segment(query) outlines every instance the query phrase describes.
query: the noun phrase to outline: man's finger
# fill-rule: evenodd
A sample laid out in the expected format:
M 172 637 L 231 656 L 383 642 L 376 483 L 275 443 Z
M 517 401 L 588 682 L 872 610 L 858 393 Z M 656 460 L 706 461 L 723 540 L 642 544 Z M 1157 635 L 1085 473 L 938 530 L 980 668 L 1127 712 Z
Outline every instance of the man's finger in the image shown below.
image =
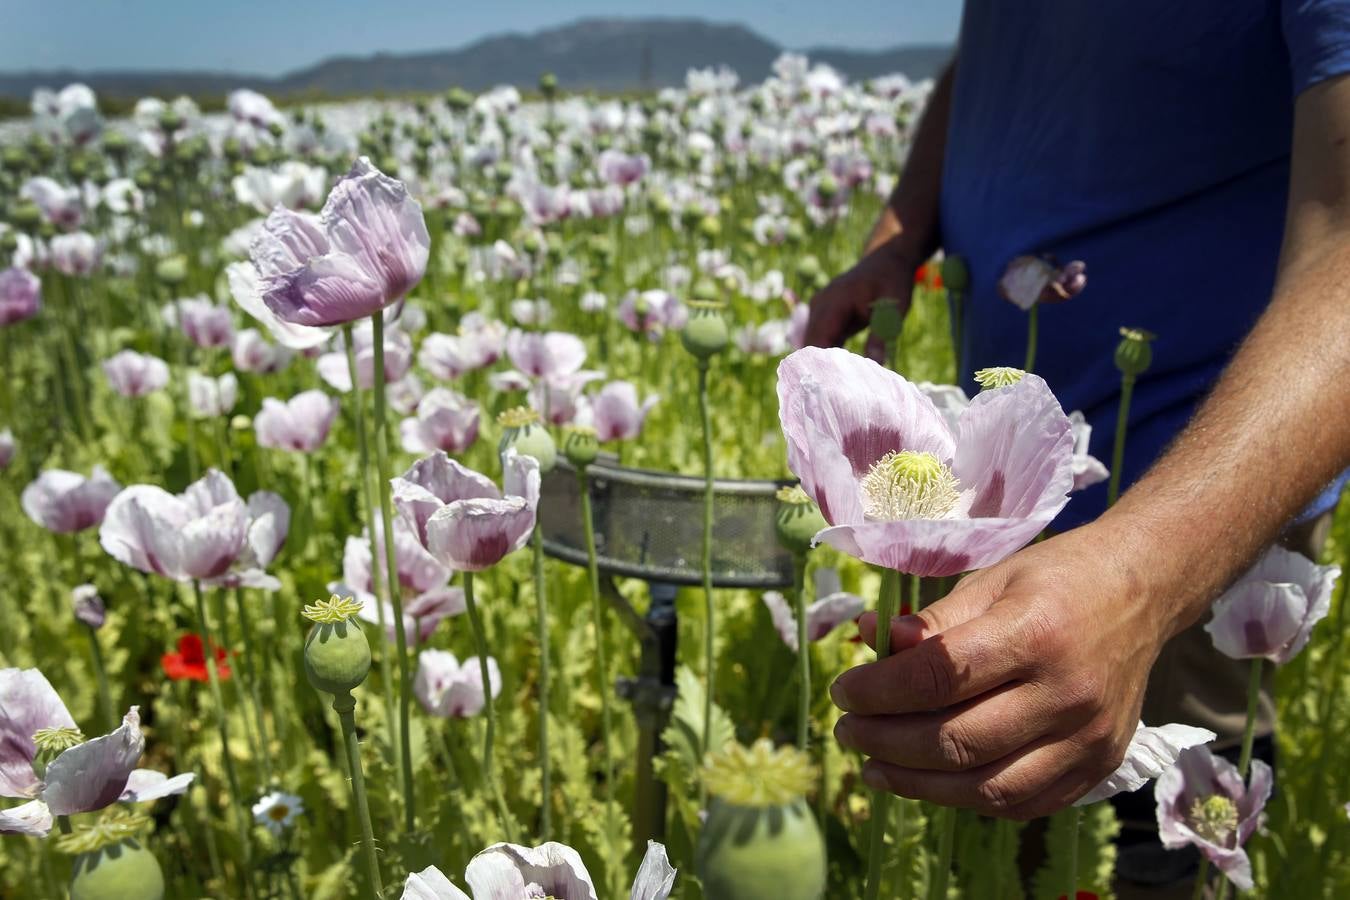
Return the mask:
M 964 772 L 940 772 L 902 767 L 876 760 L 865 762 L 862 772 L 863 780 L 871 787 L 914 799 L 930 801 L 939 805 L 972 809 L 988 815 L 1011 817 L 1033 804 L 1039 795 L 1054 786 L 1081 764 L 1081 747 L 1070 740 L 1045 738 L 1025 750 L 995 763 Z
M 911 615 L 893 617 L 891 621 L 890 652 L 894 653 L 912 647 L 924 639 L 926 624 L 923 620 Z M 877 613 L 873 612 L 866 612 L 859 617 L 857 623 L 862 641 L 875 650 L 876 628 Z
M 1042 686 L 1021 683 L 1006 685 L 945 711 L 894 716 L 863 716 L 847 713 L 836 722 L 835 735 L 840 744 L 872 758 L 906 768 L 956 772 L 982 767 L 1015 753 L 1063 724 L 1061 714 Z

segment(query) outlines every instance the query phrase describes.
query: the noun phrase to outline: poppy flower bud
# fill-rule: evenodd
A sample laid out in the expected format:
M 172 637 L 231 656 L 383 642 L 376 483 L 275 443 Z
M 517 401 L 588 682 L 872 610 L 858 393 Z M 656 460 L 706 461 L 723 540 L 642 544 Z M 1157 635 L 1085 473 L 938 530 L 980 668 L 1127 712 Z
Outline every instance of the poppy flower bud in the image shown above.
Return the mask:
M 799 278 L 806 282 L 814 281 L 821 271 L 821 266 L 817 257 L 811 254 L 807 254 L 798 261 L 796 269 Z
M 900 310 L 899 301 L 893 298 L 880 298 L 872 304 L 869 328 L 870 336 L 887 343 L 897 339 L 902 334 L 904 317 Z
M 705 214 L 704 208 L 694 203 L 690 203 L 681 210 L 680 216 L 682 225 L 687 229 L 691 229 L 697 227 L 702 220 Z
M 776 495 L 779 502 L 775 521 L 776 531 L 781 543 L 793 554 L 803 555 L 810 550 L 816 534 L 829 526 L 815 504 L 799 485 L 780 489 Z
M 709 278 L 701 277 L 694 284 L 690 293 L 690 300 L 702 302 L 719 302 L 719 292 L 716 282 Z
M 461 112 L 473 104 L 473 98 L 471 94 L 462 88 L 458 87 L 453 87 L 446 92 L 445 101 L 450 110 Z
M 540 92 L 546 99 L 551 100 L 558 94 L 558 80 L 556 75 L 551 72 L 545 72 L 539 78 L 538 84 Z
M 305 640 L 304 657 L 306 673 L 312 686 L 321 691 L 339 696 L 346 695 L 365 680 L 371 666 L 371 655 L 368 641 L 361 627 L 353 617 L 363 606 L 352 598 L 343 598 L 333 595 L 328 601 L 321 600 L 304 608 L 303 615 L 315 623 Z
M 1139 328 L 1121 327 L 1120 332 L 1123 339 L 1117 346 L 1114 357 L 1116 367 L 1123 375 L 1134 377 L 1144 373 L 1151 366 L 1152 354 L 1150 343 L 1157 337 L 1152 332 Z
M 699 223 L 699 230 L 701 235 L 711 240 L 717 239 L 721 234 L 721 221 L 715 216 L 707 215 L 702 218 Z
M 41 222 L 41 212 L 35 203 L 24 201 L 16 204 L 9 209 L 9 220 L 16 228 L 29 232 Z
M 101 628 L 105 622 L 106 612 L 104 603 L 93 584 L 82 584 L 73 589 L 71 597 L 75 618 L 94 630 Z
M 515 449 L 519 455 L 532 457 L 537 461 L 541 472 L 549 472 L 556 466 L 557 447 L 548 430 L 541 425 L 536 411 L 527 407 L 518 407 L 503 412 L 498 417 L 498 424 L 504 427 L 499 452 L 504 455 L 511 449 Z
M 169 285 L 176 285 L 187 279 L 187 258 L 180 253 L 160 260 L 156 263 L 155 270 L 156 277 L 162 282 Z
M 707 900 L 817 900 L 824 896 L 826 871 L 824 843 L 819 828 L 804 798 L 815 776 L 807 755 L 791 747 L 774 748 L 770 740 L 761 739 L 749 748 L 734 744 L 727 750 L 708 758 L 704 779 L 712 798 L 696 852 L 696 866 Z
M 729 344 L 731 337 L 729 327 L 723 314 L 724 305 L 720 301 L 692 300 L 687 304 L 690 309 L 689 318 L 681 332 L 681 343 L 687 351 L 704 363 L 714 355 L 720 352 Z
M 57 849 L 75 855 L 69 889 L 72 900 L 163 900 L 165 886 L 162 870 L 156 858 L 140 841 L 139 834 L 149 824 L 144 815 L 119 811 L 104 816 L 96 825 L 82 827 L 74 833 L 63 835 L 57 839 Z
M 956 292 L 965 292 L 969 286 L 969 276 L 968 269 L 962 257 L 954 255 L 944 256 L 940 269 L 942 280 L 949 290 Z
M 597 436 L 595 429 L 586 426 L 572 425 L 565 430 L 563 442 L 563 452 L 568 461 L 577 468 L 583 468 L 594 462 L 598 455 L 599 447 Z

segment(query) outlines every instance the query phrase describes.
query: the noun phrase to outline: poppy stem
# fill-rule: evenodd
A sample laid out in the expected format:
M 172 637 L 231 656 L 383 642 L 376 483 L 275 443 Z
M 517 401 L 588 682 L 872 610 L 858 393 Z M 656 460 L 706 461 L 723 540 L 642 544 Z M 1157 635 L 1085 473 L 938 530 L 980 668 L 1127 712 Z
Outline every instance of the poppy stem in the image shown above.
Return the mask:
M 889 819 L 891 793 L 875 788 L 871 793 L 871 828 L 865 896 L 865 900 L 877 900 L 881 896 L 882 866 L 885 847 L 885 826 Z M 890 624 L 898 609 L 902 584 L 900 573 L 886 568 L 881 574 L 881 583 L 878 596 L 875 640 L 877 659 L 884 659 L 890 655 Z
M 1028 373 L 1033 373 L 1037 351 L 1039 324 L 1039 303 L 1033 303 L 1028 312 L 1028 333 L 1025 362 L 1023 368 Z
M 244 816 L 243 796 L 229 746 L 229 727 L 216 662 L 215 643 L 212 636 L 206 611 L 204 592 L 199 581 L 193 578 L 192 583 L 198 623 L 201 633 L 205 660 L 215 716 L 221 744 L 221 754 L 229 795 L 229 801 L 238 832 L 243 860 L 240 875 L 247 896 L 252 896 L 253 890 L 251 875 L 252 870 L 249 828 Z
M 549 712 L 549 658 L 548 605 L 545 591 L 544 560 L 541 530 L 537 516 L 532 536 L 533 572 L 536 604 L 537 638 L 540 646 L 539 683 L 539 694 L 538 749 L 541 773 L 541 797 L 540 836 L 545 842 L 551 838 L 551 768 L 549 752 L 548 718 Z M 490 685 L 485 682 L 485 688 L 490 689 Z
M 338 715 L 344 740 L 349 767 L 351 790 L 360 825 L 365 859 L 372 888 L 372 896 L 378 899 L 383 890 L 365 786 L 358 739 L 354 718 L 355 700 L 349 692 L 334 696 L 332 707 Z
M 1203 900 L 1208 880 L 1210 864 L 1208 858 L 1202 856 L 1200 862 L 1195 881 L 1192 896 L 1192 900 Z
M 371 555 L 370 573 L 372 592 L 376 599 L 377 624 L 382 637 L 388 635 L 382 586 L 384 574 L 377 558 L 374 539 L 376 510 L 370 483 L 371 464 L 368 440 L 364 420 L 364 405 L 355 358 L 352 325 L 348 323 L 343 325 L 343 335 L 348 371 L 352 386 L 353 409 L 360 464 L 360 477 Z M 395 756 L 399 755 L 399 733 L 395 727 L 396 711 L 391 670 L 388 652 L 380 652 L 379 657 L 382 690 L 384 695 L 387 734 L 389 735 Z
M 593 623 L 596 636 L 596 674 L 601 703 L 602 745 L 603 770 L 605 778 L 604 795 L 606 806 L 612 801 L 614 777 L 611 738 L 612 727 L 609 694 L 610 688 L 605 629 L 605 614 L 601 595 L 592 506 L 586 467 L 578 467 L 579 494 L 584 537 L 588 559 L 588 580 L 591 594 Z
M 97 683 L 98 691 L 99 705 L 102 716 L 109 731 L 116 728 L 117 722 L 101 651 L 95 629 L 85 626 L 86 633 L 90 644 L 92 663 Z
M 463 587 L 467 612 L 471 624 L 484 692 L 484 705 L 485 727 L 482 760 L 483 775 L 497 808 L 500 826 L 505 840 L 511 841 L 508 815 L 503 797 L 498 786 L 493 765 L 493 755 L 495 731 L 495 706 L 488 664 L 488 644 L 474 596 L 474 573 L 466 570 L 463 574 Z
M 948 894 L 948 886 L 952 863 L 956 818 L 956 809 L 949 807 L 941 807 L 937 810 L 938 828 L 938 858 L 930 895 L 933 900 L 945 900 Z
M 384 325 L 382 310 L 371 315 L 374 358 L 374 428 L 378 477 L 378 488 L 390 601 L 393 609 L 399 676 L 399 702 L 400 766 L 402 774 L 406 829 L 412 831 L 415 824 L 415 800 L 411 753 L 410 714 L 411 684 L 401 591 L 398 570 L 390 493 L 385 385 Z
M 1263 678 L 1263 658 L 1257 657 L 1252 659 L 1248 689 L 1246 718 L 1238 764 L 1239 776 L 1245 780 L 1248 774 L 1253 753 L 1254 734 L 1259 708 Z
M 709 359 L 701 358 L 698 362 L 698 397 L 702 426 L 703 456 L 705 482 L 704 489 L 701 565 L 705 607 L 705 665 L 706 669 L 702 737 L 703 756 L 711 751 L 712 712 L 714 700 L 716 667 L 715 652 L 715 608 L 713 594 L 712 567 L 712 552 L 714 489 L 712 427 L 708 391 Z M 706 785 L 700 784 L 700 806 L 706 802 Z
M 807 630 L 805 587 L 806 554 L 796 554 L 793 563 L 795 616 L 796 614 L 797 661 L 799 688 L 796 741 L 799 751 L 808 752 L 811 693 L 810 647 Z
M 1108 486 L 1107 503 L 1108 508 L 1114 505 L 1119 495 L 1129 411 L 1135 376 L 1123 373 L 1121 381 L 1121 392 L 1113 447 L 1112 462 Z
M 255 657 L 258 646 L 244 599 L 242 588 L 236 588 L 232 591 L 239 618 L 244 647 L 243 655 L 249 692 L 259 739 L 260 759 L 264 783 L 271 785 L 273 766 L 269 739 L 262 703 L 258 672 L 258 668 L 255 664 Z
M 1079 864 L 1079 835 L 1081 820 L 1081 807 L 1072 806 L 1065 812 L 1069 818 L 1069 828 L 1068 889 L 1066 895 L 1071 900 L 1077 897 L 1077 888 Z

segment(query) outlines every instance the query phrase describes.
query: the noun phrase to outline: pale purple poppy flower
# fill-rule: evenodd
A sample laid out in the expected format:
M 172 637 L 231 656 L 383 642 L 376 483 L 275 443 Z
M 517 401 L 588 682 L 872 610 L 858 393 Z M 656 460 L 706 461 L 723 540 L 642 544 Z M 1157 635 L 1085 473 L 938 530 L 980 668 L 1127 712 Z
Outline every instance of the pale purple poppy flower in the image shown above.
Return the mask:
M 1309 641 L 1313 627 L 1329 613 L 1332 590 L 1342 571 L 1337 565 L 1320 566 L 1298 553 L 1274 544 L 1253 567 L 1216 601 L 1212 609 L 1212 617 L 1205 627 L 1218 651 L 1234 658 L 1264 658 L 1278 665 L 1286 663 L 1301 651 Z
M 16 446 L 14 437 L 11 429 L 6 428 L 0 431 L 0 470 L 6 469 L 12 461 L 15 451 Z
M 54 236 L 49 243 L 49 250 L 52 265 L 61 273 L 70 276 L 86 276 L 92 274 L 102 262 L 103 248 L 102 243 L 85 231 Z
M 1083 806 L 1107 799 L 1119 793 L 1135 791 L 1176 763 L 1180 753 L 1192 747 L 1202 746 L 1215 739 L 1216 734 L 1210 730 L 1176 723 L 1153 727 L 1146 726 L 1140 721 L 1132 737 L 1122 764 L 1097 786 L 1075 802 L 1074 806 Z
M 432 333 L 424 337 L 418 352 L 418 364 L 434 377 L 443 380 L 454 380 L 482 365 L 482 357 L 475 339 L 469 336 Z
M 190 413 L 194 419 L 209 419 L 228 414 L 234 407 L 238 397 L 238 378 L 232 373 L 226 373 L 218 377 L 204 376 L 194 371 L 188 374 L 188 388 Z
M 482 236 L 482 226 L 474 216 L 467 212 L 460 212 L 455 219 L 452 228 L 452 233 L 458 237 L 467 237 L 472 238 Z
M 28 319 L 37 314 L 41 306 L 41 284 L 38 277 L 25 269 L 16 266 L 0 271 L 0 327 Z
M 412 339 L 398 327 L 387 327 L 384 331 L 384 375 L 386 385 L 401 380 L 410 369 L 412 360 Z M 373 328 L 368 320 L 353 327 L 353 346 L 359 385 L 364 391 L 374 387 L 375 361 Z M 336 390 L 345 393 L 353 389 L 346 355 L 344 339 L 340 336 L 334 343 L 338 349 L 320 356 L 316 363 L 316 369 L 323 380 Z
M 405 521 L 414 528 L 423 544 L 436 560 L 455 571 L 482 571 L 524 546 L 533 529 L 540 488 L 538 461 L 510 450 L 503 457 L 505 497 L 489 479 L 452 461 L 443 453 L 436 453 L 416 463 L 403 476 L 392 481 L 394 501 Z
M 1155 787 L 1156 809 L 1159 837 L 1164 847 L 1174 850 L 1192 844 L 1239 889 L 1248 890 L 1252 887 L 1251 865 L 1243 846 L 1260 825 L 1263 810 L 1272 790 L 1273 777 L 1270 767 L 1259 759 L 1252 760 L 1248 783 L 1244 785 L 1236 767 L 1203 747 L 1195 747 L 1181 752 L 1175 765 L 1160 774 Z
M 105 605 L 95 585 L 87 583 L 79 585 L 72 590 L 71 597 L 73 612 L 76 619 L 92 629 L 96 630 L 102 627 L 106 618 L 106 612 Z
M 493 391 L 499 393 L 528 390 L 532 385 L 531 379 L 519 371 L 513 370 L 494 372 L 489 375 L 487 380 L 489 388 Z
M 1043 380 L 1031 374 L 1011 386 L 983 392 L 972 401 L 953 432 L 930 399 L 902 377 L 846 350 L 807 348 L 793 353 L 778 366 L 780 415 L 788 447 L 788 464 L 831 525 L 817 539 L 870 563 L 921 576 L 948 576 L 994 564 L 1033 539 L 1065 505 L 1072 482 L 1072 432 L 1067 418 Z
M 247 328 L 236 333 L 231 350 L 231 358 L 236 369 L 243 372 L 262 374 L 278 372 L 285 368 L 292 356 L 292 351 L 283 345 L 269 343 L 256 328 Z
M 236 89 L 230 93 L 227 99 L 227 108 L 231 116 L 238 121 L 246 123 L 258 128 L 267 128 L 275 124 L 285 124 L 285 118 L 265 95 L 246 89 Z
M 582 340 L 575 335 L 563 332 L 538 333 L 512 330 L 506 338 L 506 353 L 516 369 L 531 378 L 550 378 L 569 375 L 578 371 L 586 359 L 586 349 Z
M 572 192 L 567 185 L 546 185 L 537 181 L 532 181 L 517 186 L 516 199 L 531 224 L 538 226 L 549 225 L 567 218 L 573 213 Z
M 103 522 L 106 509 L 121 489 L 121 485 L 101 466 L 96 465 L 88 478 L 74 472 L 58 469 L 45 470 L 23 490 L 20 502 L 24 511 L 32 521 L 54 533 L 66 534 L 81 531 Z
M 19 197 L 30 201 L 38 208 L 43 220 L 65 231 L 70 231 L 79 227 L 85 218 L 81 190 L 76 185 L 65 186 L 46 176 L 37 176 L 28 180 L 19 190 Z
M 209 584 L 276 589 L 280 584 L 262 571 L 283 545 L 289 525 L 289 508 L 279 496 L 265 491 L 254 492 L 246 505 L 229 479 L 213 468 L 181 494 L 176 496 L 155 485 L 135 485 L 122 490 L 109 506 L 100 530 L 100 544 L 112 557 L 136 569 L 180 581 L 198 580 Z
M 865 609 L 865 601 L 858 595 L 846 592 L 840 588 L 836 570 L 823 568 L 816 571 L 816 600 L 806 607 L 807 638 L 811 641 L 821 640 L 841 624 L 856 619 Z M 784 595 L 776 591 L 767 591 L 761 597 L 769 612 L 775 629 L 786 645 L 795 653 L 798 649 L 797 621 L 792 605 Z
M 269 257 L 259 257 L 253 262 L 233 262 L 225 268 L 232 296 L 241 308 L 264 326 L 277 342 L 290 350 L 305 351 L 325 343 L 332 335 L 332 329 L 298 325 L 279 319 L 262 300 L 262 277 L 269 272 L 273 272 L 288 264 L 298 264 L 292 259 L 273 259 Z M 277 208 L 260 228 L 281 228 L 281 222 L 294 218 L 305 224 L 316 217 Z M 280 242 L 273 246 L 278 257 L 286 245 Z M 304 235 L 304 224 L 296 227 L 292 234 Z M 303 253 L 303 249 L 297 248 L 296 253 Z
M 591 425 L 595 430 L 598 441 L 630 440 L 638 437 L 647 416 L 660 398 L 656 395 L 650 395 L 640 402 L 636 386 L 630 382 L 621 380 L 608 383 L 590 398 Z
M 596 889 L 579 855 L 566 845 L 550 841 L 535 848 L 503 843 L 492 845 L 475 856 L 470 862 L 464 877 L 472 892 L 472 900 L 520 900 L 533 897 L 550 897 L 559 900 L 596 900 Z M 670 865 L 664 845 L 648 840 L 647 849 L 629 892 L 629 900 L 668 900 L 678 871 Z M 457 887 L 434 865 L 419 872 L 410 874 L 405 883 L 402 900 L 470 900 L 470 896 Z
M 437 650 L 422 650 L 418 656 L 418 664 L 413 686 L 414 695 L 428 714 L 442 718 L 467 718 L 478 714 L 485 706 L 485 694 L 478 657 L 470 657 L 461 664 L 452 652 Z M 501 690 L 501 675 L 497 661 L 489 656 L 487 663 L 493 698 L 499 697 Z
M 480 418 L 479 404 L 456 392 L 445 388 L 435 388 L 425 395 L 418 406 L 416 417 L 405 419 L 399 424 L 402 448 L 409 453 L 424 454 L 440 450 L 449 453 L 463 453 L 478 437 Z
M 608 305 L 608 297 L 603 293 L 596 291 L 588 291 L 583 293 L 578 302 L 578 306 L 581 311 L 587 313 L 596 314 L 604 311 Z
M 123 350 L 103 362 L 102 367 L 110 385 L 115 392 L 126 397 L 139 397 L 161 389 L 169 382 L 169 367 L 164 361 L 154 356 L 130 350 Z
M 420 379 L 413 372 L 409 372 L 400 379 L 386 384 L 386 400 L 393 411 L 401 415 L 412 415 L 416 413 L 427 392 Z
M 790 324 L 787 320 L 771 320 L 758 325 L 748 324 L 736 330 L 734 338 L 737 348 L 746 355 L 763 356 L 777 356 L 787 353 L 789 349 L 788 335 Z
M 381 173 L 366 157 L 361 157 L 331 191 L 318 219 L 320 227 L 295 238 L 265 228 L 250 252 L 262 275 L 263 302 L 282 320 L 306 326 L 338 325 L 363 319 L 398 301 L 421 280 L 427 264 L 430 242 L 420 205 L 409 194 L 404 184 Z M 260 257 L 278 258 L 293 257 L 297 264 L 268 274 L 259 263 Z M 306 248 L 301 254 L 294 251 L 301 244 Z
M 328 184 L 328 174 L 324 169 L 293 160 L 283 162 L 274 168 L 247 167 L 231 181 L 235 197 L 240 203 L 251 207 L 265 215 L 278 206 L 295 210 L 316 206 L 324 197 Z
M 413 642 L 425 641 L 442 620 L 462 613 L 465 609 L 464 593 L 460 588 L 448 586 L 452 572 L 430 555 L 404 520 L 398 518 L 395 522 L 395 548 L 397 575 L 406 599 L 403 606 L 405 632 Z M 378 624 L 381 618 L 373 588 L 371 543 L 368 535 L 348 537 L 344 546 L 343 563 L 343 581 L 329 584 L 330 592 L 353 597 L 364 605 L 358 616 L 369 623 Z M 389 642 L 396 639 L 393 604 L 384 602 L 383 618 Z M 381 534 L 375 544 L 382 584 L 388 584 L 383 538 Z
M 318 389 L 300 393 L 284 402 L 271 397 L 263 399 L 261 411 L 255 416 L 253 424 L 258 445 L 266 448 L 308 453 L 313 452 L 324 444 L 339 411 L 338 401 Z
M 1086 285 L 1086 265 L 1081 261 L 1074 261 L 1058 268 L 1045 258 L 1034 256 L 1020 256 L 1011 261 L 998 282 L 999 294 L 1026 312 L 1036 303 L 1048 303 L 1068 300 L 1080 293 Z
M 616 312 L 619 319 L 631 331 L 646 335 L 652 342 L 659 341 L 667 330 L 679 331 L 689 319 L 687 310 L 674 294 L 661 290 L 650 290 L 639 293 L 630 292 L 623 298 Z
M 232 321 L 228 307 L 215 305 L 204 295 L 179 299 L 165 306 L 162 312 L 166 324 L 180 328 L 184 335 L 196 346 L 205 349 L 229 346 L 234 336 Z
M 805 338 L 810 312 L 809 304 L 803 303 L 797 303 L 792 307 L 789 317 L 789 323 L 787 337 L 789 345 L 793 350 L 799 350 L 807 344 Z
M 0 832 L 16 832 L 42 837 L 50 831 L 53 817 L 96 811 L 118 801 L 145 747 L 139 724 L 138 707 L 131 707 L 117 730 L 98 738 L 81 742 L 78 727 L 54 689 L 38 669 L 0 668 L 0 796 L 33 800 L 15 809 L 0 811 Z M 55 737 L 56 756 L 38 770 L 33 766 L 39 755 L 39 742 Z
M 490 378 L 490 385 L 495 390 L 528 389 L 527 399 L 531 408 L 539 412 L 541 419 L 551 425 L 558 426 L 588 418 L 590 414 L 590 401 L 581 393 L 585 386 L 604 377 L 604 373 L 593 370 L 581 370 L 565 375 L 557 375 L 538 380 L 531 384 L 522 374 L 519 380 L 512 380 L 512 376 L 521 373 L 510 372 L 494 373 L 495 378 Z
M 509 304 L 511 316 L 519 325 L 530 327 L 547 325 L 553 318 L 553 306 L 547 299 L 538 299 L 518 298 Z
M 601 178 L 610 184 L 625 187 L 641 180 L 651 168 L 650 158 L 645 154 L 627 154 L 615 149 L 608 149 L 601 152 L 597 159 L 597 170 Z

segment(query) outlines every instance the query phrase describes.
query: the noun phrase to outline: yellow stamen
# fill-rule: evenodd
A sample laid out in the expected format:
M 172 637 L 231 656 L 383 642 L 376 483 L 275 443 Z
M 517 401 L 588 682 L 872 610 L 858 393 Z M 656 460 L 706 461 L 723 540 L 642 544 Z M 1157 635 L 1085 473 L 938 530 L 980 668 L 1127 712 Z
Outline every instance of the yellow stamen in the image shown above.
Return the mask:
M 1222 795 L 1211 795 L 1204 798 L 1196 798 L 1191 807 L 1188 817 L 1191 826 L 1196 833 L 1205 839 L 1219 846 L 1227 847 L 1238 829 L 1238 811 L 1232 800 Z
M 888 521 L 944 518 L 955 508 L 959 499 L 959 483 L 949 468 L 931 453 L 912 451 L 889 452 L 872 466 L 861 482 L 864 515 L 870 519 Z
M 499 414 L 497 418 L 498 424 L 506 428 L 518 429 L 539 422 L 539 416 L 536 411 L 528 407 L 521 406 L 506 410 Z
M 1021 369 L 1010 367 L 991 367 L 978 370 L 974 373 L 974 380 L 984 389 L 992 389 L 1005 387 L 1013 385 L 1021 381 L 1027 373 Z

